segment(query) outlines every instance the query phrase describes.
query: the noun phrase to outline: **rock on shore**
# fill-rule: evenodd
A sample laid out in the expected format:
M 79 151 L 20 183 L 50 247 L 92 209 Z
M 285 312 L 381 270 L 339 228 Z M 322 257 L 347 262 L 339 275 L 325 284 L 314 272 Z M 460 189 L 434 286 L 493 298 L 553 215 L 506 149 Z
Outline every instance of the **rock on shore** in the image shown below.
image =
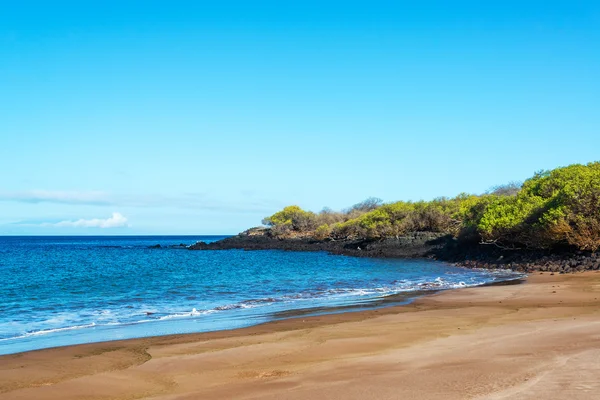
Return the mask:
M 281 239 L 272 237 L 265 231 L 249 230 L 241 234 L 211 243 L 199 242 L 187 247 L 191 250 L 223 250 L 232 249 L 255 250 L 312 251 L 324 251 L 332 254 L 363 257 L 386 258 L 427 258 L 450 262 L 456 265 L 471 268 L 500 269 L 510 269 L 522 272 L 545 271 L 557 273 L 569 273 L 590 270 L 600 270 L 600 254 L 577 251 L 567 248 L 542 251 L 500 249 L 498 247 L 473 243 L 462 243 L 451 236 L 428 232 L 416 232 L 400 237 L 375 240 L 358 239 L 350 240 L 329 240 L 321 241 L 310 238 L 295 238 Z
M 252 235 L 242 234 L 211 243 L 199 242 L 190 246 L 190 250 L 224 250 L 229 249 L 262 250 L 311 251 L 325 251 L 333 254 L 366 257 L 389 258 L 419 258 L 428 257 L 444 248 L 447 244 L 442 234 L 418 232 L 413 234 L 397 238 L 389 238 L 381 240 L 332 240 L 320 241 L 310 238 L 277 239 L 266 235 Z

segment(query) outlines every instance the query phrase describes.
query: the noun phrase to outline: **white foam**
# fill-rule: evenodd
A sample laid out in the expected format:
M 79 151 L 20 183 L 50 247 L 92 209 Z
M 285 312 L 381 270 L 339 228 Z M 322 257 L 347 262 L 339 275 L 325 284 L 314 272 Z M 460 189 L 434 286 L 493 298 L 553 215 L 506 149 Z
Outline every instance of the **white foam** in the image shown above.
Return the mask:
M 206 310 L 199 310 L 195 308 L 188 312 L 173 312 L 166 315 L 149 317 L 139 320 L 131 320 L 140 317 L 140 309 L 131 312 L 122 310 L 102 310 L 88 311 L 79 316 L 91 317 L 96 320 L 85 324 L 79 319 L 80 324 L 71 326 L 33 330 L 7 338 L 1 338 L 0 341 L 4 341 L 75 330 L 104 326 L 115 326 L 139 324 L 182 318 L 195 318 L 210 314 L 228 311 L 267 307 L 277 303 L 290 304 L 289 309 L 302 308 L 296 303 L 303 302 L 317 302 L 321 306 L 327 306 L 328 301 L 345 301 L 351 301 L 351 298 L 367 300 L 400 293 L 428 290 L 442 290 L 478 286 L 489 282 L 521 278 L 524 274 L 515 273 L 509 270 L 505 271 L 495 271 L 481 270 L 479 275 L 473 276 L 451 273 L 446 276 L 439 276 L 434 279 L 398 280 L 390 284 L 376 287 L 356 288 L 333 288 L 293 293 L 278 297 L 269 297 L 247 300 L 219 306 Z M 53 317 L 43 322 L 44 324 L 65 325 L 78 321 L 75 313 L 65 313 Z M 149 315 L 163 313 L 154 305 L 142 306 L 142 310 L 152 310 Z
M 171 314 L 164 316 L 158 318 L 158 320 L 164 320 L 176 318 L 180 318 L 193 317 L 199 316 L 211 313 L 212 310 L 207 310 L 199 311 L 195 308 L 193 308 L 192 311 L 188 312 Z
M 25 338 L 33 336 L 43 335 L 60 332 L 81 329 L 88 328 L 96 326 L 96 324 L 92 322 L 93 323 L 83 325 L 79 325 L 67 327 L 58 328 L 41 330 L 37 331 L 28 332 L 24 334 L 17 336 L 6 338 L 0 339 L 0 341 L 4 341 L 18 339 Z

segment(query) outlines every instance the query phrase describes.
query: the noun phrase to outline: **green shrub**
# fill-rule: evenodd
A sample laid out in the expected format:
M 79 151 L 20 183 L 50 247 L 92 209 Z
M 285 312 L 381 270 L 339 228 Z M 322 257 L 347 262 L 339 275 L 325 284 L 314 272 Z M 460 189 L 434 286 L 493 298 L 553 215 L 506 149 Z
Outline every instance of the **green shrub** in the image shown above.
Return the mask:
M 267 218 L 263 219 L 263 224 L 274 227 L 279 226 L 288 225 L 292 230 L 300 232 L 305 232 L 315 228 L 317 219 L 315 213 L 304 211 L 298 206 L 289 206 Z
M 329 238 L 330 235 L 332 230 L 328 224 L 324 224 L 322 225 L 321 225 L 315 230 L 314 235 L 315 239 L 319 240 L 323 240 Z
M 544 236 L 553 243 L 566 243 L 582 250 L 596 251 L 600 246 L 600 163 L 596 162 L 585 165 L 578 164 L 539 173 L 524 183 L 523 191 L 529 196 L 537 196 L 544 199 L 545 205 L 538 222 Z
M 487 198 L 485 204 L 485 209 L 477 223 L 477 228 L 479 232 L 484 240 L 496 242 L 501 241 L 506 241 L 513 242 L 518 240 L 524 238 L 532 222 L 531 217 L 534 215 L 543 207 L 544 203 L 542 199 L 536 196 L 529 197 L 517 196 L 500 196 L 492 195 Z
M 312 235 L 316 238 L 364 238 L 375 239 L 402 235 L 408 232 L 425 231 L 451 234 L 465 240 L 474 240 L 513 247 L 522 246 L 533 248 L 543 248 L 567 244 L 582 250 L 595 251 L 600 248 L 600 163 L 596 162 L 585 165 L 578 164 L 549 171 L 541 171 L 523 183 L 513 183 L 496 187 L 489 193 L 478 196 L 463 193 L 454 198 L 438 198 L 431 201 L 383 203 L 378 199 L 370 198 L 343 212 L 336 212 L 326 209 L 317 215 L 295 206 L 289 206 L 265 219 L 262 223 L 271 226 L 272 235 L 279 236 L 289 235 L 294 232 Z

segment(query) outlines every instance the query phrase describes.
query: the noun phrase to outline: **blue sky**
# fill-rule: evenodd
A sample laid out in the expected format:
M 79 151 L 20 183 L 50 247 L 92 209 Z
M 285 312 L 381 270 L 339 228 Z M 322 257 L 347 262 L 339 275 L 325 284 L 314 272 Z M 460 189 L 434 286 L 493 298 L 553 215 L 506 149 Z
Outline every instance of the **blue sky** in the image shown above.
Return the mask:
M 536 170 L 600 159 L 600 4 L 592 1 L 439 1 L 298 2 L 108 1 L 96 2 L 34 1 L 2 2 L 0 10 L 0 234 L 205 234 L 234 233 L 259 224 L 261 219 L 285 205 L 294 204 L 317 211 L 326 206 L 339 210 L 372 195 L 386 200 L 427 199 L 466 192 L 481 193 L 493 185 L 528 178 Z

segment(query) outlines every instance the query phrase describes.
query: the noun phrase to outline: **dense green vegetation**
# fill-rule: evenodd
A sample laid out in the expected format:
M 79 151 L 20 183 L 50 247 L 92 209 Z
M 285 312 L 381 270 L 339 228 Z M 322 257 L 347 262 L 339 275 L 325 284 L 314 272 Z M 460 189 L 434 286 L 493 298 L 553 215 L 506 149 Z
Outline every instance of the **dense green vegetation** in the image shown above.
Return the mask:
M 318 213 L 303 210 L 297 206 L 289 206 L 262 221 L 269 227 L 272 235 L 278 237 L 312 237 L 319 240 L 360 238 L 373 239 L 400 236 L 410 232 L 426 231 L 450 234 L 462 240 L 476 240 L 483 244 L 492 244 L 505 248 L 526 248 L 539 249 L 568 245 L 581 250 L 596 251 L 600 246 L 600 162 L 583 165 L 578 164 L 537 173 L 522 184 L 512 183 L 494 188 L 488 193 L 480 195 L 462 194 L 454 198 L 440 198 L 430 201 L 383 203 L 380 199 L 371 198 L 339 213 L 326 209 Z

